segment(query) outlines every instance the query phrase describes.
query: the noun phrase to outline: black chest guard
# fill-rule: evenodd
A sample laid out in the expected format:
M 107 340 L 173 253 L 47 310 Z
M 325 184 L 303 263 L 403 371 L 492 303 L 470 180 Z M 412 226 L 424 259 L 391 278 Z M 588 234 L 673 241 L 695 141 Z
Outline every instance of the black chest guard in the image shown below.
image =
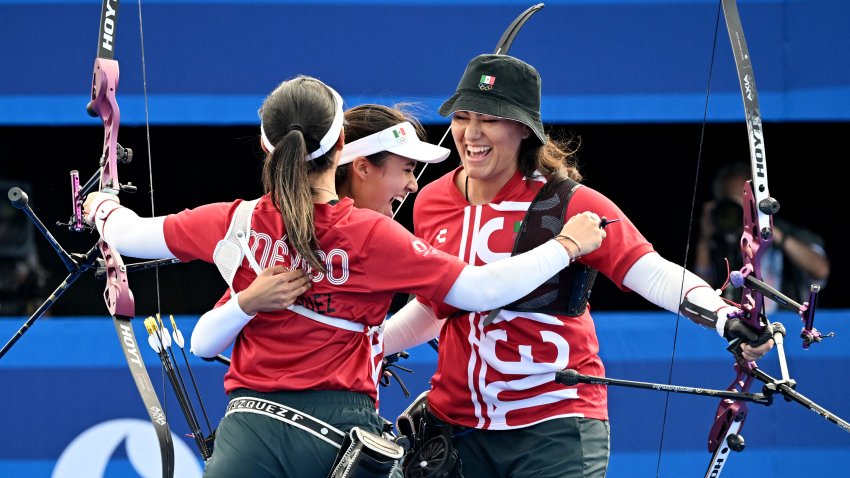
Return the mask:
M 526 296 L 502 308 L 515 311 L 536 312 L 576 317 L 584 313 L 598 270 L 576 262 L 555 275 Z M 527 211 L 516 239 L 512 255 L 520 254 L 546 242 L 559 233 L 565 223 L 565 216 L 568 204 L 573 194 L 582 185 L 571 179 L 566 179 L 549 182 L 540 190 Z

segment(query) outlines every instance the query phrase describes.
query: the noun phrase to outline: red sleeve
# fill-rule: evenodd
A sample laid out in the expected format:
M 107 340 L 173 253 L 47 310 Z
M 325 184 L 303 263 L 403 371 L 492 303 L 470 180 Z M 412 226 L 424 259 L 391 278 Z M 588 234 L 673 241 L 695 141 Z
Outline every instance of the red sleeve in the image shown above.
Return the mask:
M 461 312 L 461 310 L 442 301 L 433 301 L 421 296 L 416 296 L 416 300 L 429 307 L 433 310 L 438 319 L 443 319 L 453 317 L 456 313 Z
M 371 235 L 371 240 L 366 241 L 367 249 L 364 253 L 376 257 L 385 257 L 386 261 L 370 261 L 367 273 L 376 290 L 384 289 L 412 293 L 436 301 L 442 301 L 466 265 L 460 259 L 440 251 L 413 235 L 393 220 L 381 220 L 376 223 Z M 371 266 L 377 262 L 378 266 Z
M 583 186 L 576 191 L 569 203 L 566 217 L 568 218 L 585 211 L 591 211 L 600 216 L 604 216 L 610 219 L 618 218 L 622 220 L 606 227 L 606 237 L 598 249 L 579 258 L 580 262 L 598 270 L 623 290 L 628 291 L 622 284 L 624 276 L 635 262 L 644 255 L 654 251 L 652 244 L 648 242 L 632 222 L 618 206 L 605 196 L 593 189 Z
M 228 287 L 228 289 L 226 289 L 223 295 L 216 303 L 213 308 L 217 308 L 223 305 L 228 302 L 231 298 L 231 291 Z
M 208 262 L 212 262 L 212 254 L 217 244 L 225 235 L 235 208 L 241 201 L 230 203 L 216 203 L 185 210 L 179 213 L 167 216 L 164 225 L 164 233 L 167 246 L 174 255 L 183 262 L 199 259 Z

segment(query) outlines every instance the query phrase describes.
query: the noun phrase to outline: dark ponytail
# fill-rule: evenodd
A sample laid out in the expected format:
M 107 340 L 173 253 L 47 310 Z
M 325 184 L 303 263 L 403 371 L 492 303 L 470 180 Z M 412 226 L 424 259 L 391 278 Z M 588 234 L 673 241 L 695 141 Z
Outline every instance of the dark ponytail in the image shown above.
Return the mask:
M 319 138 L 324 137 L 331 127 L 337 110 L 334 94 L 325 84 L 314 78 L 300 76 L 280 84 L 265 100 L 259 112 L 265 141 L 272 146 L 263 166 L 262 178 L 265 192 L 270 194 L 272 202 L 280 212 L 286 229 L 289 244 L 297 255 L 314 270 L 325 272 L 325 267 L 317 252 L 319 246 L 314 227 L 314 216 L 313 191 L 310 181 L 311 175 L 322 172 L 333 166 L 333 148 L 310 161 L 307 156 L 319 148 Z

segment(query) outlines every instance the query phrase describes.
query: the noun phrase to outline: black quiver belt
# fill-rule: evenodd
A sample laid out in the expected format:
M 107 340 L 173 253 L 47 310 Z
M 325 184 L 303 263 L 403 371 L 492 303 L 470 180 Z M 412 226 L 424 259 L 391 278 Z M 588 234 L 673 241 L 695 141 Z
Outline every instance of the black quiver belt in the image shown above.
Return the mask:
M 503 308 L 507 310 L 526 312 L 537 312 L 576 317 L 584 313 L 598 270 L 579 263 L 574 263 L 565 268 L 527 295 Z M 540 245 L 551 239 L 560 232 L 565 222 L 565 216 L 568 204 L 573 194 L 582 184 L 568 178 L 548 182 L 538 193 L 527 211 L 516 239 L 512 255 L 522 254 Z

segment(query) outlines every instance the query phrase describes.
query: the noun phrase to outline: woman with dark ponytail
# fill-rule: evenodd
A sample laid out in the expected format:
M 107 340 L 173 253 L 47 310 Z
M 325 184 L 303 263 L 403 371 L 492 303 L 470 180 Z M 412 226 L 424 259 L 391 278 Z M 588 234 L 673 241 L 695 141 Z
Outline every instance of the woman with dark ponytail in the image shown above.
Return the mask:
M 262 122 L 262 141 L 268 156 L 263 168 L 263 183 L 265 191 L 271 195 L 272 203 L 280 210 L 283 222 L 289 235 L 289 242 L 298 254 L 315 270 L 325 272 L 324 265 L 317 255 L 318 243 L 313 225 L 314 212 L 313 201 L 326 202 L 336 198 L 333 174 L 326 174 L 335 166 L 333 156 L 329 154 L 342 139 L 342 100 L 337 93 L 315 80 L 305 77 L 299 77 L 283 84 L 268 97 L 259 112 Z M 329 125 L 327 115 L 329 110 L 335 112 Z M 312 90 L 313 94 L 304 95 L 301 89 Z M 265 128 L 275 133 L 270 137 Z
M 206 477 L 325 477 L 336 466 L 376 457 L 346 454 L 351 443 L 379 440 L 386 423 L 377 413 L 377 383 L 380 377 L 384 320 L 395 292 L 410 293 L 469 310 L 488 310 L 522 297 L 582 255 L 597 249 L 605 236 L 598 216 L 588 212 L 571 219 L 556 237 L 526 253 L 483 267 L 472 267 L 418 239 L 385 214 L 354 207 L 353 199 L 336 196 L 335 175 L 340 161 L 358 165 L 358 159 L 384 151 L 421 161 L 444 160 L 447 150 L 420 141 L 415 131 L 400 124 L 345 144 L 343 101 L 335 91 L 317 79 L 300 76 L 279 85 L 266 99 L 260 111 L 260 141 L 266 155 L 263 171 L 264 194 L 259 200 L 209 204 L 164 217 L 140 218 L 107 193 L 91 194 L 84 205 L 88 221 L 93 222 L 105 241 L 124 255 L 142 258 L 176 257 L 184 262 L 197 259 L 215 263 L 230 287 L 233 299 L 200 319 L 191 337 L 192 352 L 201 357 L 213 357 L 233 345 L 231 363 L 223 383 L 231 402 L 218 428 L 214 452 L 206 467 Z M 280 277 L 286 289 L 301 297 L 258 302 L 255 283 L 271 283 Z M 391 466 L 385 476 L 398 476 L 398 468 Z M 383 443 L 390 456 L 394 448 Z

